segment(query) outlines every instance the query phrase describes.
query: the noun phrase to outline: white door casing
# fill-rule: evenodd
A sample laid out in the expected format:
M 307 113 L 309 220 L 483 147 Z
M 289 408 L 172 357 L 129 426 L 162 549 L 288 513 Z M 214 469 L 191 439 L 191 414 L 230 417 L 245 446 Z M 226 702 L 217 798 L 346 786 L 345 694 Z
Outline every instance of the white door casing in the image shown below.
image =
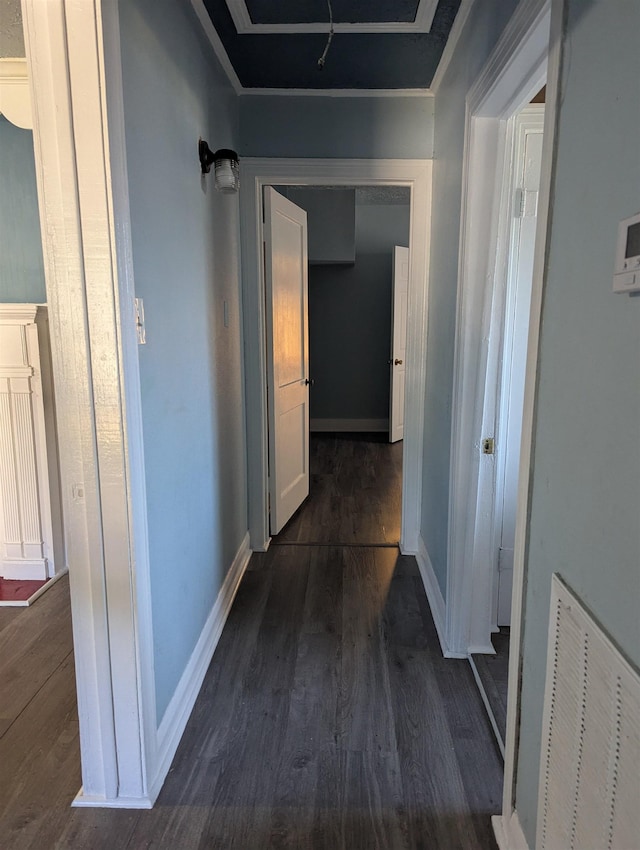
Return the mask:
M 307 213 L 269 186 L 264 188 L 265 220 L 265 268 L 267 336 L 267 376 L 269 419 L 269 460 L 270 534 L 278 533 L 309 493 L 309 448 L 308 307 Z
M 509 190 L 512 208 L 503 340 L 502 372 L 500 384 L 497 439 L 496 538 L 498 545 L 495 558 L 497 574 L 497 600 L 496 621 L 498 626 L 510 626 L 516 515 L 527 346 L 537 218 L 537 207 L 541 165 L 544 118 L 544 104 L 533 104 L 513 118 L 513 167 Z
M 407 314 L 409 276 L 409 248 L 394 245 L 392 292 L 392 335 L 390 373 L 390 396 L 389 441 L 394 442 L 404 439 L 404 404 L 406 357 Z
M 70 581 L 83 785 L 74 805 L 148 808 L 159 791 L 155 697 L 141 413 L 125 151 L 118 7 L 111 3 L 74 4 L 65 0 L 23 0 L 22 8 L 33 112 L 34 150 L 50 324 L 66 552 Z

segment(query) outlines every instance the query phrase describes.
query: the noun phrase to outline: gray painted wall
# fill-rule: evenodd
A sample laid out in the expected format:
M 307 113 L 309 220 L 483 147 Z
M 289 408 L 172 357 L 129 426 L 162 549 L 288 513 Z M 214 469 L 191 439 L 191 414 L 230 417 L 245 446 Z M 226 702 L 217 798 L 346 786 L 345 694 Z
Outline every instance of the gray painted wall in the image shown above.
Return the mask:
M 0 302 L 11 303 L 44 303 L 46 299 L 43 259 L 39 219 L 32 131 L 16 127 L 0 115 Z
M 640 54 L 637 48 L 640 8 L 636 0 L 610 0 L 593 3 L 570 0 L 559 116 L 557 166 L 552 198 L 552 227 L 542 320 L 524 633 L 524 672 L 516 805 L 530 848 L 534 847 L 543 696 L 551 574 L 557 570 L 636 666 L 640 668 L 640 447 L 637 434 L 640 421 L 640 298 L 611 293 L 617 221 L 640 211 Z
M 424 440 L 423 493 L 421 533 L 431 559 L 442 593 L 446 595 L 449 480 L 456 304 L 466 94 L 476 78 L 516 5 L 516 0 L 476 0 L 435 101 L 435 133 L 429 303 Z
M 159 723 L 188 661 L 247 528 L 247 504 L 239 293 L 238 198 L 215 192 L 212 176 L 202 181 L 197 154 L 198 136 L 206 138 L 212 147 L 237 145 L 237 100 L 202 33 L 191 6 L 177 0 L 124 0 L 120 3 L 127 151 L 136 293 L 144 299 L 148 343 L 139 349 L 147 488 L 157 708 Z M 223 301 L 229 305 L 229 327 L 223 325 Z
M 356 260 L 353 266 L 314 266 L 309 269 L 309 308 L 310 372 L 315 381 L 310 396 L 310 414 L 312 418 L 386 419 L 389 411 L 389 366 L 391 311 L 392 254 L 394 245 L 408 245 L 410 210 L 409 205 L 356 205 Z
M 245 156 L 274 157 L 383 158 L 431 158 L 433 151 L 434 101 L 432 97 L 384 97 L 378 98 L 350 97 L 242 96 L 240 100 L 240 153 Z
M 355 189 L 321 189 L 310 187 L 284 187 L 284 193 L 292 202 L 306 210 L 307 214 L 308 244 L 308 263 L 313 264 L 338 263 L 353 263 L 355 259 Z

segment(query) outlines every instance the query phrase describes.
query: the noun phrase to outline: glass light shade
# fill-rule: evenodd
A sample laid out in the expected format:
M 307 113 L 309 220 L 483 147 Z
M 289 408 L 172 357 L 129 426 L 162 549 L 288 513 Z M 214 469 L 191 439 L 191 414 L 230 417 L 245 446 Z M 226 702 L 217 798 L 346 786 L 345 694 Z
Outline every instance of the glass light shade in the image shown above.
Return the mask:
M 237 155 L 234 151 L 224 149 L 217 151 L 214 155 L 214 168 L 216 189 L 223 193 L 233 193 L 237 191 L 239 186 L 239 165 Z

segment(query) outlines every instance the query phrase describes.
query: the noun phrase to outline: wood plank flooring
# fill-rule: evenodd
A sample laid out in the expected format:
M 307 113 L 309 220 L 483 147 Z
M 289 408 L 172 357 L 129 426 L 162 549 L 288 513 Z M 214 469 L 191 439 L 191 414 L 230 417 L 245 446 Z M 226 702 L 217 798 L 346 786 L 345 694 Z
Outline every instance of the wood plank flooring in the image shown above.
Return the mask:
M 392 548 L 349 545 L 282 545 L 252 557 L 161 795 L 153 811 L 70 809 L 69 805 L 79 786 L 79 762 L 70 647 L 60 636 L 70 632 L 66 578 L 34 605 L 3 622 L 0 610 L 0 658 L 12 655 L 0 672 L 3 700 L 0 714 L 11 724 L 0 739 L 0 846 L 4 850 L 183 850 L 287 848 L 311 850 L 495 850 L 489 815 L 499 812 L 502 776 L 500 757 L 467 661 L 443 660 L 415 560 Z M 26 641 L 26 653 L 42 654 L 44 672 L 20 674 L 21 644 Z M 28 634 L 40 628 L 50 636 L 46 642 Z M 42 624 L 21 619 L 40 612 Z
M 402 473 L 402 441 L 390 444 L 387 434 L 312 434 L 310 442 L 310 495 L 281 532 L 273 540 L 273 544 L 294 543 L 316 543 L 350 545 L 373 545 L 398 544 L 400 536 Z

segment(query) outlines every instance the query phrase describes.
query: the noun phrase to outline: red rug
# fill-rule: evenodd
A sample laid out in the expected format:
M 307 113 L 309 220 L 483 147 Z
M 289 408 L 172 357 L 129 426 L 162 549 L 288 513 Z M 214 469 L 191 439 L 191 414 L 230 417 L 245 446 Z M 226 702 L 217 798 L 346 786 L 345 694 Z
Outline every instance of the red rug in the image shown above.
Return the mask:
M 19 602 L 26 602 L 39 590 L 48 582 L 45 580 L 9 580 L 0 578 L 0 602 L 16 603 Z

